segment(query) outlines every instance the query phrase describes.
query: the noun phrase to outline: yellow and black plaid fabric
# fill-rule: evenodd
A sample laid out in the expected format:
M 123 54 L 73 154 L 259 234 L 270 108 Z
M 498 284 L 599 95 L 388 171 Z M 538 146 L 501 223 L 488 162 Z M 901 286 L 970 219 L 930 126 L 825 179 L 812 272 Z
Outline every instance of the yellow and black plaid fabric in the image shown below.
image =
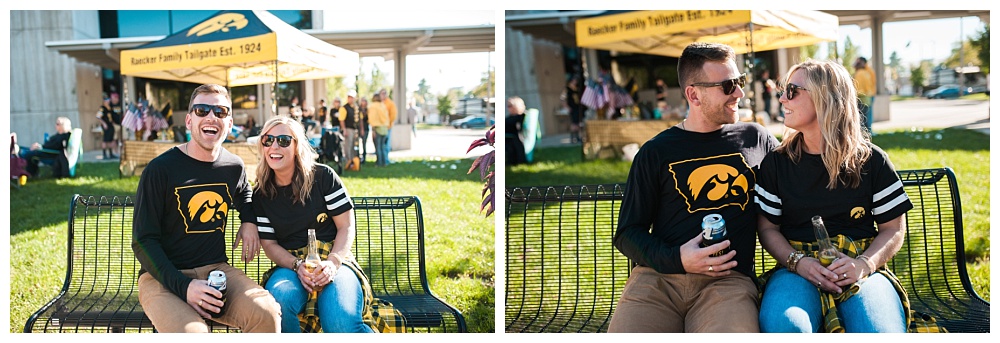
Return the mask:
M 345 256 L 343 263 L 357 275 L 362 286 L 365 305 L 362 315 L 364 323 L 378 333 L 396 333 L 405 332 L 405 318 L 391 303 L 386 300 L 374 297 L 369 280 L 353 256 Z M 317 311 L 317 302 L 316 293 L 309 293 L 306 305 L 298 316 L 302 333 L 317 333 L 322 332 Z M 333 246 L 333 242 L 326 242 L 318 241 L 318 251 L 322 259 L 326 259 Z M 288 251 L 293 255 L 299 258 L 306 258 L 308 247 L 303 247 L 299 249 Z M 260 283 L 263 287 L 267 281 L 278 266 L 274 266 L 263 274 Z
M 943 326 L 939 325 L 934 317 L 911 309 L 907 294 L 896 276 L 883 265 L 876 272 L 882 274 L 892 283 L 900 298 L 908 326 L 908 332 L 914 333 L 921 332 L 948 332 Z M 823 327 L 821 331 L 833 333 L 845 331 L 836 309 L 837 304 L 845 301 L 858 292 L 862 286 L 864 282 L 852 284 L 840 294 L 834 294 L 821 291 L 821 296 Z M 871 242 L 873 238 L 868 238 L 855 241 L 848 237 L 841 235 L 831 238 L 832 243 L 843 253 L 853 258 L 864 252 Z M 819 246 L 814 242 L 803 242 L 788 240 L 794 250 L 806 252 L 807 256 L 818 257 Z M 759 284 L 764 285 L 769 277 L 780 268 L 787 268 L 779 264 L 761 275 Z

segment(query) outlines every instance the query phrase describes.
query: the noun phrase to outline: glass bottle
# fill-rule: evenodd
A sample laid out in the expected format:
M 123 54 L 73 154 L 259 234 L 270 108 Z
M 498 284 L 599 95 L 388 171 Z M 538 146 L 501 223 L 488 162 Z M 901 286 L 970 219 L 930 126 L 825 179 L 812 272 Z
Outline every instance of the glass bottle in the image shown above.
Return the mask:
M 307 255 L 305 259 L 304 265 L 306 269 L 309 273 L 313 273 L 315 269 L 319 267 L 321 260 L 320 256 L 318 252 L 318 244 L 315 233 L 315 229 L 308 229 L 308 246 Z M 322 287 L 314 287 L 314 293 L 318 292 Z
M 837 250 L 833 245 L 821 217 L 817 215 L 811 218 L 814 229 L 814 231 L 819 249 L 818 258 L 823 266 L 829 266 L 838 256 Z

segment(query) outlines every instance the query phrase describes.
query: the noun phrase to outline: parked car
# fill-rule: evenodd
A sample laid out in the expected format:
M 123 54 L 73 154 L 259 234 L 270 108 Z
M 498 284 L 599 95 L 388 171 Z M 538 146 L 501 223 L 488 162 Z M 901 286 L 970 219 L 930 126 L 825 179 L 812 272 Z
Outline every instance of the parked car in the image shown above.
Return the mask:
M 472 115 L 464 118 L 453 121 L 451 124 L 454 128 L 486 128 L 491 126 L 495 124 L 495 120 L 490 117 L 489 124 L 487 124 L 486 117 L 481 115 Z
M 958 85 L 945 85 L 931 90 L 926 93 L 925 96 L 930 99 L 938 99 L 953 98 L 957 98 L 963 95 Z

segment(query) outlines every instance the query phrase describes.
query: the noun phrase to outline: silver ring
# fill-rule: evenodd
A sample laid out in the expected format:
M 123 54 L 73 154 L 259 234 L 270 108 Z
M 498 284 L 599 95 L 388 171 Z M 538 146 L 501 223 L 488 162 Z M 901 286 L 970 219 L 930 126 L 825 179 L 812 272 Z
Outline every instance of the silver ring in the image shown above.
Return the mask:
M 710 265 L 708 269 L 710 272 L 714 272 L 714 270 L 713 266 Z
M 203 300 L 199 300 L 198 305 L 200 307 L 202 307 L 203 303 Z
M 842 279 L 846 279 L 847 278 L 847 274 L 845 273 L 843 274 L 842 275 Z
M 821 282 L 817 281 L 816 284 L 817 287 L 821 287 Z

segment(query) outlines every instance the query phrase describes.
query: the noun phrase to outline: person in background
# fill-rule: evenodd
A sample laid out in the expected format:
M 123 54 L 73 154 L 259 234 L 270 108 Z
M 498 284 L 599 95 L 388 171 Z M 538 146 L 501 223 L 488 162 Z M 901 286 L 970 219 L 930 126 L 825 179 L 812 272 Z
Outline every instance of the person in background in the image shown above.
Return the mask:
M 46 139 L 44 144 L 34 143 L 29 147 L 19 147 L 19 151 L 20 157 L 27 161 L 26 170 L 32 178 L 38 177 L 39 167 L 39 163 L 53 161 L 65 150 L 72 131 L 72 125 L 70 119 L 66 117 L 57 117 L 55 124 L 55 128 L 56 134 L 50 136 Z
M 393 100 L 389 98 L 387 94 L 387 90 L 383 88 L 379 92 L 380 97 L 386 108 L 388 113 L 390 124 L 390 131 L 397 122 L 398 110 Z M 386 142 L 385 146 L 386 152 L 391 151 L 391 132 L 386 135 Z
M 96 115 L 103 130 L 102 149 L 102 159 L 114 159 L 119 157 L 113 153 L 117 148 L 116 140 L 116 135 L 113 110 L 111 108 L 111 102 L 110 98 L 105 97 L 101 106 Z
M 326 128 L 327 122 L 328 107 L 327 107 L 324 99 L 319 99 L 319 106 L 317 110 L 318 111 L 316 116 L 317 124 L 320 128 Z
M 868 135 L 872 135 L 873 115 L 872 108 L 877 90 L 876 87 L 876 76 L 874 70 L 868 65 L 866 57 L 858 57 L 854 63 L 855 72 L 853 76 L 857 83 L 857 88 L 858 98 L 862 106 L 860 106 L 863 115 L 862 122 Z
M 513 96 L 507 99 L 507 115 L 505 119 L 505 139 L 506 161 L 508 165 L 515 165 L 527 163 L 527 158 L 524 144 L 523 143 L 523 128 L 526 108 L 523 99 L 517 96 Z
M 358 110 L 360 123 L 359 122 L 360 131 L 360 150 L 361 148 L 360 159 L 363 164 L 364 163 L 367 155 L 368 137 L 370 136 L 371 128 L 369 124 L 368 106 L 368 102 L 366 98 L 362 97 L 359 100 Z
M 393 124 L 386 107 L 383 103 L 380 94 L 376 94 L 372 96 L 372 101 L 368 109 L 369 121 L 374 133 L 374 141 L 376 152 L 376 166 L 381 167 L 389 166 L 388 150 L 389 131 Z
M 345 143 L 342 147 L 343 151 L 343 155 L 347 163 L 353 163 L 353 158 L 358 156 L 356 148 L 359 134 L 359 130 L 363 130 L 360 126 L 360 121 L 357 106 L 355 103 L 356 91 L 350 89 L 347 94 L 347 103 L 341 108 L 338 120 L 341 132 L 344 134 Z

